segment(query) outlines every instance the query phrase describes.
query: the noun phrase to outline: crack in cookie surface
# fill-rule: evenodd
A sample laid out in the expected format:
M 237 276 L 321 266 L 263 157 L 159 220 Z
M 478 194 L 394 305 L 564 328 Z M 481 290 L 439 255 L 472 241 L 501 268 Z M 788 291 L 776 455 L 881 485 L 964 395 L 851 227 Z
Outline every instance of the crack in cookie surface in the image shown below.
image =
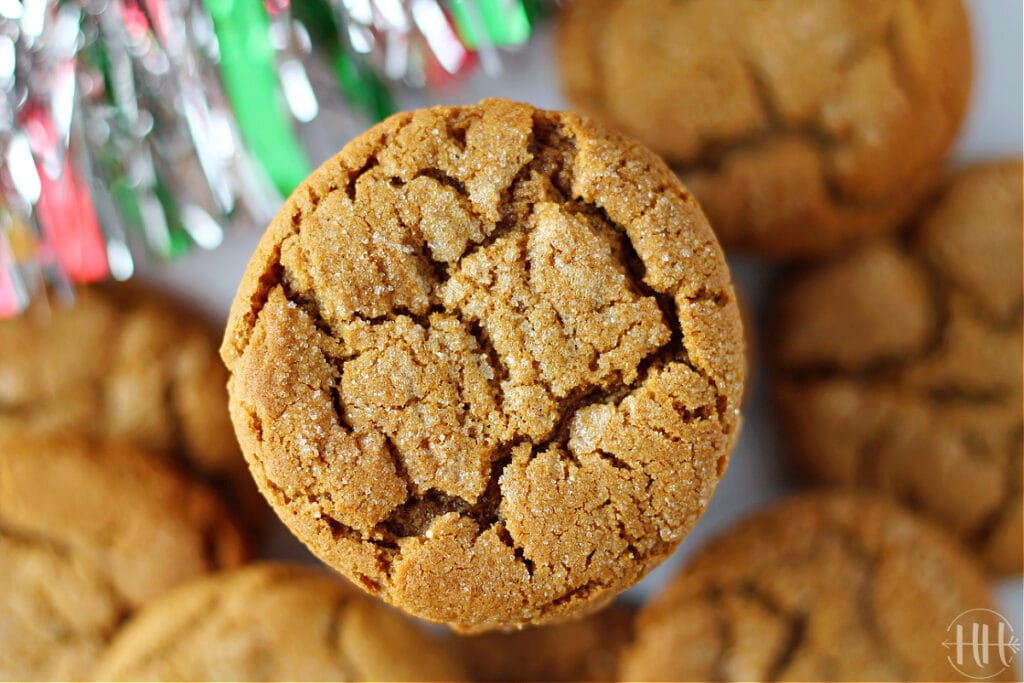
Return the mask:
M 638 614 L 636 642 L 623 654 L 619 676 L 624 680 L 911 680 L 943 677 L 948 663 L 933 655 L 949 621 L 971 606 L 993 604 L 983 576 L 952 540 L 895 505 L 870 496 L 845 492 L 827 492 L 796 496 L 760 512 L 709 543 L 656 599 Z
M 868 3 L 857 7 L 830 1 L 756 3 L 727 16 L 712 2 L 651 2 L 641 10 L 622 0 L 595 0 L 570 3 L 562 12 L 557 41 L 562 82 L 573 104 L 644 140 L 669 161 L 702 202 L 725 242 L 776 256 L 808 256 L 831 250 L 860 236 L 898 226 L 938 178 L 931 169 L 951 143 L 967 106 L 970 78 L 970 38 L 965 11 L 958 0 Z
M 380 572 L 365 573 L 364 587 L 424 616 L 470 628 L 535 621 L 634 580 L 666 554 L 701 513 L 734 438 L 742 374 L 735 304 L 720 250 L 695 205 L 661 163 L 639 148 L 579 120 L 496 101 L 475 108 L 424 111 L 374 129 L 359 149 L 327 164 L 307 184 L 335 189 L 294 196 L 250 265 L 249 288 L 268 290 L 247 300 L 261 303 L 256 317 L 240 306 L 234 310 L 224 346 L 236 416 L 245 415 L 241 437 L 271 492 L 295 518 L 312 516 L 334 529 L 314 532 L 347 541 L 385 542 L 397 547 Z M 447 578 L 464 582 L 490 562 L 520 595 L 489 615 L 454 614 L 462 591 L 421 598 L 451 605 L 409 604 L 431 556 L 448 548 L 445 562 L 467 562 Z M 552 499 L 544 516 L 528 508 L 562 482 L 568 504 Z M 565 527 L 546 538 L 537 535 L 537 520 L 565 514 Z M 303 538 L 331 562 L 356 573 L 337 551 Z M 593 501 L 604 508 L 597 523 L 588 518 Z M 556 590 L 576 597 L 559 601 L 549 593 Z M 453 120 L 463 139 L 449 139 Z

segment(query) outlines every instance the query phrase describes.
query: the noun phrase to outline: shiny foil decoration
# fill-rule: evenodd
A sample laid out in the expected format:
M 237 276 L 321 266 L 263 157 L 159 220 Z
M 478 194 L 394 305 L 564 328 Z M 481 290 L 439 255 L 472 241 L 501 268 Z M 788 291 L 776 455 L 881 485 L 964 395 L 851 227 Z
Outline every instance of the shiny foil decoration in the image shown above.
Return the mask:
M 16 315 L 47 292 L 70 301 L 77 284 L 132 277 L 141 261 L 177 258 L 195 248 L 217 248 L 232 225 L 265 225 L 284 197 L 323 159 L 368 125 L 394 112 L 390 83 L 420 88 L 444 88 L 482 67 L 490 76 L 500 73 L 499 50 L 524 46 L 539 13 L 537 0 L 116 0 L 0 0 L 0 307 L 0 318 Z

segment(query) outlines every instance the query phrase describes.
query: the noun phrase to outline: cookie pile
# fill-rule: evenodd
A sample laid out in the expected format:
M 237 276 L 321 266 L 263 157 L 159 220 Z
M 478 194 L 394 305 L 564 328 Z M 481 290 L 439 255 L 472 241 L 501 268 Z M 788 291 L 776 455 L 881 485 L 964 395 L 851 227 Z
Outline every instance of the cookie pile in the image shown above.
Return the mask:
M 725 247 L 784 264 L 764 336 L 773 406 L 784 436 L 783 448 L 816 491 L 801 493 L 752 515 L 702 549 L 660 595 L 641 609 L 616 673 L 624 680 L 879 680 L 1016 679 L 1011 647 L 998 661 L 958 656 L 954 621 L 969 613 L 978 633 L 1006 628 L 983 579 L 1022 573 L 1022 456 L 1024 452 L 1022 246 L 1022 160 L 994 160 L 952 173 L 943 160 L 957 133 L 969 97 L 972 63 L 966 10 L 958 0 L 853 3 L 786 0 L 753 3 L 731 12 L 712 0 L 690 0 L 568 2 L 559 20 L 557 43 L 562 84 L 573 106 L 644 141 L 664 157 L 700 202 Z
M 217 331 L 154 291 L 135 286 L 115 285 L 79 290 L 75 307 L 34 308 L 24 317 L 0 324 L 0 584 L 0 680 L 271 679 L 275 678 L 405 680 L 462 678 L 461 666 L 405 620 L 370 601 L 339 580 L 311 569 L 285 565 L 242 565 L 252 557 L 269 519 L 232 434 L 227 406 L 227 373 L 217 356 Z M 389 650 L 399 641 L 417 656 L 397 657 Z M 271 644 L 285 637 L 303 646 L 278 649 Z
M 959 656 L 947 646 L 962 614 L 996 634 L 1001 625 L 988 581 L 1021 572 L 1023 444 L 1022 160 L 1001 160 L 954 172 L 945 165 L 970 96 L 971 34 L 961 0 L 771 0 L 733 5 L 711 0 L 577 0 L 564 3 L 554 37 L 565 94 L 579 113 L 547 111 L 502 99 L 397 114 L 354 139 L 299 186 L 266 230 L 244 273 L 217 353 L 217 334 L 155 291 L 121 285 L 84 289 L 72 309 L 37 310 L 0 328 L 0 586 L 0 678 L 146 680 L 878 680 L 1015 679 L 1016 664 Z M 651 601 L 639 606 L 615 600 L 673 553 L 708 508 L 740 434 L 747 339 L 763 348 L 774 414 L 805 489 L 752 514 L 702 547 Z M 722 245 L 770 261 L 781 276 L 760 338 L 744 326 Z M 258 558 L 271 511 L 329 570 Z M 449 627 L 438 634 L 409 616 Z
M 1022 493 L 1021 456 L 1024 451 L 1024 407 L 1022 403 L 1022 172 L 1020 160 L 977 165 L 956 175 L 914 226 L 902 235 L 876 240 L 826 263 L 793 273 L 781 289 L 773 336 L 776 404 L 796 461 L 812 480 L 826 484 L 851 485 L 887 493 L 928 514 L 959 539 L 993 573 L 1018 574 L 1022 571 Z
M 234 444 L 223 403 L 225 374 L 216 360 L 213 332 L 152 292 L 119 286 L 83 290 L 74 308 L 32 309 L 24 317 L 0 323 L 0 575 L 0 677 L 7 679 L 80 679 L 88 676 L 94 662 L 127 617 L 147 601 L 175 585 L 208 572 L 240 565 L 250 555 L 250 541 L 259 528 L 260 507 Z

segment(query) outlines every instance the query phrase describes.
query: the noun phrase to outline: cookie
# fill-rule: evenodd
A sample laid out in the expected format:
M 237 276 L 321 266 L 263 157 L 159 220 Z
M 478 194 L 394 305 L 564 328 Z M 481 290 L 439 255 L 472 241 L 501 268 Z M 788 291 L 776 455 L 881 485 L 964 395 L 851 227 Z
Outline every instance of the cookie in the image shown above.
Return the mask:
M 128 441 L 147 453 L 160 454 L 209 480 L 244 508 L 249 526 L 257 529 L 266 507 L 253 485 L 232 430 L 227 409 L 227 375 L 217 355 L 218 341 L 213 329 L 157 292 L 133 285 L 116 284 L 79 289 L 74 305 L 31 309 L 22 317 L 0 322 L 0 433 L 31 430 L 41 434 L 67 432 Z
M 641 140 L 665 158 L 700 201 L 724 245 L 772 257 L 809 257 L 827 253 L 864 236 L 895 228 L 904 221 L 938 179 L 939 163 L 958 132 L 969 97 L 972 69 L 969 25 L 961 0 L 776 0 L 733 4 L 712 0 L 580 0 L 568 3 L 559 20 L 556 44 L 564 92 L 575 107 Z
M 504 100 L 487 100 L 478 105 L 397 114 L 355 139 L 296 189 L 262 239 L 238 288 L 221 351 L 231 374 L 229 388 L 234 426 L 259 487 L 286 524 L 314 553 L 370 592 L 419 617 L 469 631 L 552 621 L 605 604 L 669 555 L 702 513 L 725 467 L 737 430 L 743 379 L 742 329 L 724 257 L 698 205 L 658 158 L 639 145 L 573 114 L 547 112 Z
M 622 654 L 620 680 L 865 680 L 961 680 L 947 659 L 953 652 L 942 644 L 952 639 L 946 628 L 965 610 L 994 607 L 983 576 L 954 542 L 936 528 L 884 499 L 854 493 L 822 492 L 794 497 L 754 515 L 703 548 L 685 569 L 637 615 L 635 642 Z M 993 672 L 976 669 L 969 662 L 960 667 L 968 674 Z M 999 617 L 989 614 L 983 621 L 995 625 Z M 1006 670 L 1002 678 L 1012 680 L 1013 670 Z
M 212 570 L 239 565 L 245 558 L 243 536 L 218 498 L 199 483 L 188 479 L 154 456 L 141 453 L 123 442 L 103 442 L 72 437 L 16 436 L 8 433 L 0 436 L 0 587 L 0 680 L 80 680 L 88 676 L 96 657 L 123 621 L 137 607 L 180 582 Z
M 1024 447 L 1022 408 L 1022 166 L 1019 160 L 976 167 L 960 174 L 915 228 L 902 237 L 874 242 L 834 262 L 798 273 L 780 292 L 774 324 L 775 399 L 796 461 L 814 481 L 853 485 L 895 496 L 930 516 L 972 548 L 994 573 L 1022 571 L 1022 454 Z
M 632 637 L 634 608 L 617 604 L 584 618 L 553 625 L 527 628 L 512 632 L 495 632 L 466 636 L 451 636 L 449 641 L 469 674 L 471 680 L 481 682 L 528 681 L 616 681 L 619 653 Z
M 371 601 L 350 586 L 311 567 L 266 563 L 205 577 L 181 586 L 146 606 L 124 627 L 99 661 L 93 677 L 98 680 L 246 680 L 445 681 L 466 680 L 461 669 L 436 642 L 389 608 Z

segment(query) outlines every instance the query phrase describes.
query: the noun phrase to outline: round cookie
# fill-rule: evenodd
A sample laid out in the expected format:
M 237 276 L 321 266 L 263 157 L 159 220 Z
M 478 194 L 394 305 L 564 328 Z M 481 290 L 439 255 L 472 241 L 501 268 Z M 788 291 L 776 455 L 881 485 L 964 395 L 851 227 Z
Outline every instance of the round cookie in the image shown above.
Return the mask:
M 184 585 L 147 605 L 120 632 L 99 661 L 93 677 L 97 680 L 240 680 L 450 681 L 465 680 L 462 670 L 433 639 L 387 607 L 371 601 L 346 584 L 313 568 L 284 564 L 254 564 L 239 570 L 212 575 Z
M 969 26 L 961 0 L 768 0 L 734 5 L 716 0 L 578 0 L 567 4 L 560 18 L 557 45 L 563 87 L 574 107 L 640 139 L 665 158 L 701 203 L 724 245 L 774 257 L 811 257 L 837 248 L 860 237 L 898 227 L 938 179 L 939 162 L 955 138 L 969 98 L 972 67 Z
M 960 678 L 946 659 L 953 653 L 942 645 L 952 637 L 947 628 L 964 610 L 994 607 L 983 576 L 951 539 L 916 517 L 886 500 L 855 493 L 820 492 L 796 496 L 758 513 L 710 543 L 637 617 L 635 641 L 621 657 L 619 680 L 950 680 Z M 982 672 L 966 664 L 961 669 L 970 674 Z M 1000 678 L 1012 680 L 1012 669 Z M 999 618 L 989 614 L 993 627 Z
M 637 144 L 574 115 L 541 111 L 504 100 L 487 100 L 476 106 L 433 109 L 395 115 L 354 140 L 299 187 L 267 230 L 239 286 L 221 352 L 230 372 L 231 410 L 239 440 L 261 490 L 287 525 L 314 553 L 367 590 L 416 615 L 469 631 L 551 621 L 605 604 L 669 555 L 702 513 L 725 466 L 737 433 L 743 374 L 742 329 L 722 251 L 697 204 L 658 158 Z
M 159 459 L 119 442 L 102 442 L 70 437 L 19 436 L 8 433 L 0 436 L 0 587 L 0 680 L 83 680 L 90 672 L 96 657 L 126 617 L 141 604 L 185 580 L 211 570 L 239 565 L 245 558 L 243 537 L 218 498 L 198 483 L 184 477 Z
M 17 318 L 0 322 L 0 432 L 74 433 L 127 441 L 145 452 L 163 455 L 206 478 L 243 507 L 249 527 L 257 527 L 266 507 L 256 491 L 233 434 L 227 409 L 227 374 L 217 355 L 217 340 L 214 330 L 158 293 L 135 285 L 115 284 L 78 289 L 74 306 L 36 307 Z
M 859 486 L 895 496 L 932 517 L 965 542 L 995 573 L 1022 571 L 1022 451 L 1024 444 L 1022 409 L 1022 165 L 1017 161 L 975 167 L 960 174 L 916 228 L 901 238 L 873 242 L 839 260 L 798 273 L 780 293 L 774 325 L 775 399 L 795 457 L 809 476 L 817 481 Z

